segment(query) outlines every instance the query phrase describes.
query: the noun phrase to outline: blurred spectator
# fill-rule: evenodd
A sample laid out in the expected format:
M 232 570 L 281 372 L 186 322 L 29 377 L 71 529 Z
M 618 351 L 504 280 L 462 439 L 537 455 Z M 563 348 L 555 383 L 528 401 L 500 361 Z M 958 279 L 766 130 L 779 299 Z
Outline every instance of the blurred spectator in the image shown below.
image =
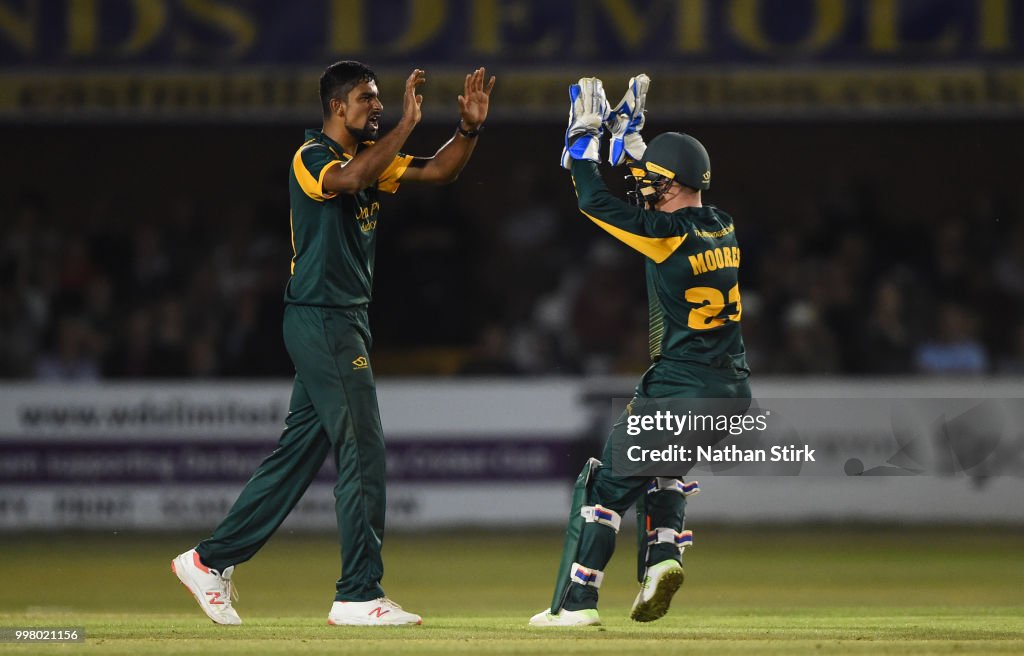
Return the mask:
M 102 361 L 106 359 L 110 346 L 111 337 L 117 327 L 117 321 L 114 311 L 114 295 L 113 286 L 108 276 L 100 274 L 93 277 L 84 292 L 82 316 L 96 336 L 95 344 L 97 357 Z
M 138 300 L 150 300 L 162 293 L 173 283 L 172 263 L 164 248 L 164 241 L 157 226 L 144 224 L 137 227 L 134 236 L 130 284 L 133 297 Z
M 610 373 L 635 376 L 643 373 L 650 365 L 650 351 L 649 328 L 642 313 L 634 317 L 631 328 L 622 336 L 620 349 L 611 367 Z
M 954 303 L 946 303 L 940 308 L 937 340 L 925 342 L 919 346 L 915 354 L 915 362 L 919 371 L 934 374 L 980 374 L 987 372 L 989 363 L 986 349 L 977 338 L 976 319 L 970 315 L 965 307 Z
M 195 337 L 189 344 L 188 351 L 188 376 L 195 378 L 213 378 L 221 372 L 218 365 L 219 356 L 216 341 L 213 335 L 206 334 Z
M 160 378 L 171 378 L 185 376 L 188 372 L 188 355 L 189 347 L 186 336 L 184 312 L 180 298 L 168 295 L 157 305 L 155 319 L 155 331 L 149 366 L 152 376 Z
M 97 337 L 85 321 L 77 317 L 67 316 L 60 319 L 53 348 L 42 355 L 36 363 L 36 379 L 48 382 L 76 382 L 95 381 L 100 378 L 100 364 L 96 354 Z
M 222 375 L 240 377 L 286 375 L 292 370 L 292 366 L 286 358 L 280 328 L 282 310 L 280 296 L 275 292 L 270 299 L 260 295 L 254 289 L 239 295 L 232 312 L 224 320 L 224 334 L 219 356 L 221 364 L 217 370 Z M 204 333 L 200 339 L 204 339 L 209 333 Z
M 132 310 L 125 324 L 121 326 L 115 337 L 114 344 L 109 352 L 105 372 L 108 376 L 118 378 L 133 378 L 153 375 L 152 356 L 153 325 L 151 312 L 147 305 Z
M 80 302 L 86 288 L 92 280 L 96 272 L 86 239 L 80 235 L 66 237 L 61 252 L 60 267 L 58 275 L 58 284 L 61 292 L 74 300 L 73 302 Z
M 810 302 L 801 300 L 791 304 L 784 314 L 783 323 L 784 344 L 775 363 L 774 371 L 789 373 L 819 374 L 838 373 L 838 353 L 832 336 L 822 322 L 819 310 Z
M 32 320 L 32 313 L 28 310 L 23 294 L 15 286 L 4 286 L 0 291 L 0 375 L 4 378 L 23 378 L 33 375 L 37 353 L 37 336 L 40 326 Z
M 912 354 L 912 347 L 910 331 L 906 323 L 904 295 L 899 286 L 891 280 L 886 280 L 876 289 L 874 302 L 864 334 L 862 353 L 864 370 L 873 373 L 894 374 L 905 373 L 910 369 Z
M 590 374 L 609 374 L 622 349 L 622 343 L 630 331 L 637 316 L 644 317 L 648 314 L 646 299 L 631 293 L 631 289 L 643 289 L 643 273 L 628 265 L 623 256 L 635 255 L 624 246 L 607 237 L 595 244 L 590 254 L 589 263 L 571 306 L 571 331 L 582 360 L 583 372 Z
M 480 336 L 478 344 L 470 352 L 467 359 L 458 372 L 462 375 L 512 375 L 521 373 L 509 356 L 510 352 L 508 334 L 500 324 L 493 323 L 486 326 Z

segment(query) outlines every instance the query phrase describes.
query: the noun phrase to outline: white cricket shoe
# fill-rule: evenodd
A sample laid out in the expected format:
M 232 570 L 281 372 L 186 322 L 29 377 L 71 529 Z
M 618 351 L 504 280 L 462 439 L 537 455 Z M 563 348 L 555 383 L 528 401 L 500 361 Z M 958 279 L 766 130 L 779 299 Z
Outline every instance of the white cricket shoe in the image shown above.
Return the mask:
M 675 560 L 666 560 L 649 567 L 640 591 L 632 606 L 630 615 L 631 619 L 640 622 L 648 622 L 657 620 L 664 616 L 668 611 L 672 598 L 682 584 L 685 576 L 683 566 Z
M 552 614 L 548 608 L 530 618 L 529 626 L 536 627 L 559 627 L 582 626 L 594 626 L 602 624 L 597 609 L 585 609 L 574 611 L 562 609 L 558 614 Z
M 384 626 L 422 625 L 422 618 L 418 615 L 404 611 L 400 606 L 386 597 L 381 597 L 375 600 L 362 602 L 334 602 L 327 620 L 327 625 Z
M 171 568 L 178 578 L 192 594 L 205 614 L 215 623 L 225 625 L 239 625 L 243 622 L 232 606 L 232 600 L 237 598 L 237 593 L 234 588 L 231 579 L 235 566 L 226 567 L 222 572 L 206 567 L 194 548 L 174 558 L 171 564 Z

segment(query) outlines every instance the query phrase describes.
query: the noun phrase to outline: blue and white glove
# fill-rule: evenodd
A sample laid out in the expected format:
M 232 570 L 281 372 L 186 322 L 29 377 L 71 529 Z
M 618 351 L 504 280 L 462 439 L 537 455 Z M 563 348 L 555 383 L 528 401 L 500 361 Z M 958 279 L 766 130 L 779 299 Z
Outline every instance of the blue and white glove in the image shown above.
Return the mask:
M 603 131 L 603 127 L 609 108 L 601 80 L 597 78 L 581 78 L 578 83 L 569 86 L 570 105 L 569 122 L 565 135 L 565 146 L 562 151 L 561 164 L 565 169 L 571 169 L 572 160 L 588 160 L 600 163 L 600 142 Z
M 606 124 L 612 136 L 610 143 L 608 162 L 613 165 L 619 165 L 627 158 L 640 161 L 647 147 L 640 133 L 645 123 L 645 103 L 650 80 L 646 74 L 639 74 L 629 80 L 628 90 L 619 103 L 611 111 L 606 120 Z

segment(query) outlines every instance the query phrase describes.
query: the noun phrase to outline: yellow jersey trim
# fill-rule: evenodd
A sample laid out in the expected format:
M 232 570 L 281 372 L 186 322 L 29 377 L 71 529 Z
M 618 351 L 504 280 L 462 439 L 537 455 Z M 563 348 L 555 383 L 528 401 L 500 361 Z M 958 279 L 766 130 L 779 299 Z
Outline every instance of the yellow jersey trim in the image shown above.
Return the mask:
M 674 253 L 685 240 L 688 235 L 659 238 L 639 236 L 600 220 L 584 211 L 579 211 L 614 237 L 643 254 L 657 263 L 661 263 Z
M 293 216 L 293 211 L 290 209 L 289 216 L 289 222 L 291 237 L 291 243 L 293 251 L 293 257 L 291 258 L 290 269 L 291 275 L 294 275 L 295 263 L 297 256 L 297 251 L 295 241 L 295 236 Z
M 323 167 L 318 178 L 317 183 L 323 197 L 327 199 L 335 197 L 337 194 L 323 191 L 323 181 L 328 170 L 336 165 L 342 165 L 341 160 L 335 160 L 330 162 Z
M 324 175 L 329 168 L 336 164 L 340 164 L 340 160 L 335 160 L 324 166 L 320 173 L 319 179 L 313 177 L 302 160 L 302 151 L 311 144 L 316 143 L 313 139 L 303 144 L 296 152 L 294 156 L 292 165 L 295 176 L 300 186 L 306 195 L 320 203 L 333 197 L 337 194 L 329 193 L 325 193 L 322 188 L 322 184 Z
M 414 158 L 410 155 L 403 155 L 401 156 L 396 156 L 386 169 L 382 172 L 378 179 L 378 186 L 379 190 L 389 193 L 395 193 L 399 187 L 401 178 Z

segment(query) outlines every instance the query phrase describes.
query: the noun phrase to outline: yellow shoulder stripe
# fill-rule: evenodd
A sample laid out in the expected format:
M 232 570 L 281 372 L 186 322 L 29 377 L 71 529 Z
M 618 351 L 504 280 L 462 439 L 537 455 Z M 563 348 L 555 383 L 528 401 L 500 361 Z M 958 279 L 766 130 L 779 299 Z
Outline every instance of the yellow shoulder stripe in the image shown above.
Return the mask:
M 320 172 L 319 178 L 314 178 L 307 168 L 302 160 L 302 151 L 314 141 L 310 140 L 303 144 L 296 152 L 293 158 L 292 167 L 297 180 L 306 195 L 315 200 L 321 202 L 334 197 L 337 194 L 329 193 L 325 193 L 322 188 L 323 179 L 326 172 L 332 165 L 340 164 L 340 160 L 333 161 L 324 166 Z
M 616 238 L 638 251 L 659 264 L 673 254 L 685 240 L 688 235 L 659 238 L 639 236 L 600 220 L 593 216 L 581 210 L 581 212 L 600 227 Z
M 382 191 L 390 193 L 395 193 L 399 187 L 399 182 L 401 178 L 414 158 L 410 155 L 401 155 L 395 157 L 385 170 L 381 174 L 378 179 L 378 188 Z
M 291 237 L 291 243 L 293 251 L 293 257 L 291 258 L 290 269 L 291 275 L 294 275 L 295 268 L 295 264 L 297 257 L 297 251 L 296 247 L 294 226 L 293 211 L 290 210 L 289 215 L 289 222 Z
M 325 199 L 334 198 L 337 194 L 323 191 L 323 181 L 328 170 L 334 166 L 343 164 L 341 160 L 335 160 L 325 165 L 321 170 L 317 183 L 320 190 Z

